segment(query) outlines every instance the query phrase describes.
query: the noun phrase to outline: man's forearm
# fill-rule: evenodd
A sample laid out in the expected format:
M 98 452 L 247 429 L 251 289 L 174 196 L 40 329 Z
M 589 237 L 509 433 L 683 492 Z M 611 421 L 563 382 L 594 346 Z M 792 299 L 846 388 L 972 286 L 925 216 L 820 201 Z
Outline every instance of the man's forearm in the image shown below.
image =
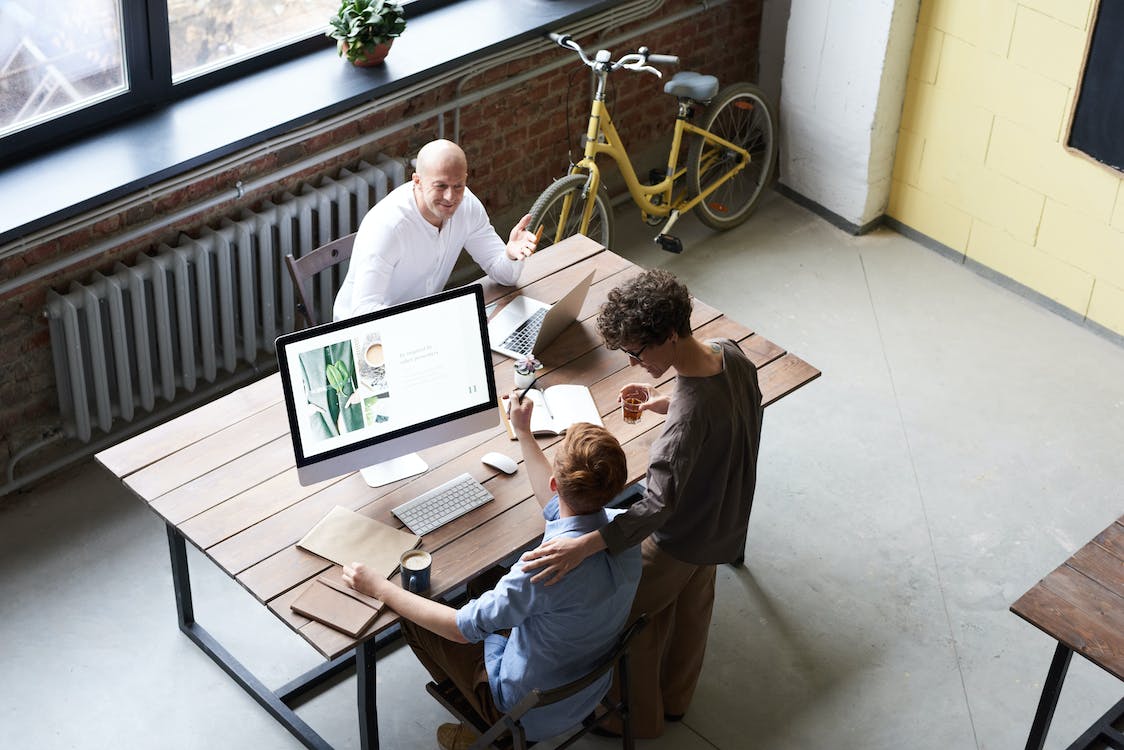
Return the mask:
M 401 616 L 449 640 L 460 643 L 468 643 L 456 625 L 456 609 L 404 590 L 392 584 L 382 587 L 381 598 L 387 605 Z
M 639 499 L 632 503 L 626 512 L 617 516 L 599 530 L 598 536 L 602 537 L 604 545 L 613 555 L 640 543 L 648 536 L 660 528 L 670 515 L 670 510 L 652 493 L 652 485 L 649 485 L 648 491 Z
M 525 467 L 528 472 L 533 492 L 541 507 L 545 507 L 553 497 L 553 493 L 550 487 L 550 478 L 552 470 L 550 465 L 538 444 L 529 430 L 516 429 L 516 434 L 523 457 Z

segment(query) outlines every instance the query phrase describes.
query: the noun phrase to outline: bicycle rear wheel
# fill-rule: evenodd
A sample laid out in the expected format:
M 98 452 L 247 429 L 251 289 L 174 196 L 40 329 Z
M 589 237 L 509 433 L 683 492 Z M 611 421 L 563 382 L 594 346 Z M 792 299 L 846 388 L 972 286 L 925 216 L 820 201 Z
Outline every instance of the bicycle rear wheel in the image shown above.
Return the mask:
M 741 171 L 724 183 L 695 207 L 699 220 L 711 229 L 724 230 L 740 225 L 749 217 L 774 173 L 777 156 L 776 132 L 777 128 L 775 112 L 759 88 L 749 83 L 738 83 L 722 89 L 705 112 L 699 126 L 749 152 L 751 160 Z M 693 140 L 688 152 L 687 175 L 689 188 L 695 196 L 734 165 L 738 154 L 698 137 Z
M 539 243 L 540 250 L 554 243 L 556 238 L 560 240 L 579 233 L 583 205 L 582 193 L 587 183 L 587 176 L 583 174 L 573 174 L 556 180 L 536 200 L 530 212 L 532 217 L 529 229 L 534 232 L 541 223 L 545 227 Z M 594 205 L 586 236 L 607 248 L 611 248 L 613 239 L 613 214 L 607 190 L 603 183 L 594 197 Z

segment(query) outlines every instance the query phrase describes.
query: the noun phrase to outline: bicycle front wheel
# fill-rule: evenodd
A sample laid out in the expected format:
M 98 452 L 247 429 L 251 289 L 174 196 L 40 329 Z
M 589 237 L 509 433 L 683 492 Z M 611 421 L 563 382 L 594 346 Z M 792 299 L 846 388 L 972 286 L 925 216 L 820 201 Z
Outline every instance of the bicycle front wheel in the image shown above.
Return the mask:
M 556 180 L 536 200 L 530 212 L 532 217 L 529 229 L 534 232 L 542 223 L 544 230 L 538 246 L 540 250 L 560 240 L 579 233 L 583 207 L 582 193 L 587 183 L 587 176 L 583 174 L 573 174 Z M 611 248 L 613 239 L 613 214 L 607 189 L 601 184 L 598 191 L 593 197 L 594 203 L 586 236 L 607 248 Z
M 774 173 L 777 156 L 776 132 L 777 128 L 775 112 L 759 88 L 749 83 L 738 83 L 725 88 L 719 92 L 704 114 L 699 126 L 749 152 L 750 160 L 738 173 L 722 184 L 696 206 L 697 217 L 705 226 L 724 231 L 739 225 L 749 217 Z M 688 187 L 696 196 L 736 164 L 737 153 L 699 137 L 694 139 L 689 149 L 687 167 Z

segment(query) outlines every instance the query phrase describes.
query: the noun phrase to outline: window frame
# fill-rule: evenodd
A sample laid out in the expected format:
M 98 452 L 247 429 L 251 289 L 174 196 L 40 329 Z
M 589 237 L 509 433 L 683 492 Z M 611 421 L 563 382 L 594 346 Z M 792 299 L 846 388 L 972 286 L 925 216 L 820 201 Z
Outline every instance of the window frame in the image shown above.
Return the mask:
M 149 188 L 320 120 L 338 115 L 434 78 L 481 57 L 533 39 L 541 40 L 542 54 L 559 59 L 565 54 L 545 41 L 546 31 L 566 30 L 571 23 L 621 6 L 646 0 L 529 0 L 525 12 L 511 13 L 510 0 L 439 0 L 431 5 L 419 0 L 426 12 L 415 12 L 410 25 L 385 65 L 359 69 L 340 60 L 329 38 L 328 47 L 162 106 L 154 106 L 105 127 L 68 134 L 69 142 L 53 142 L 28 158 L 6 159 L 6 143 L 0 143 L 0 260 L 55 237 L 77 217 L 96 222 L 102 211 Z M 483 22 L 483 33 L 465 34 L 465 30 Z
M 175 83 L 172 79 L 168 0 L 146 0 L 139 2 L 116 0 L 121 13 L 123 68 L 126 91 L 0 138 L 0 151 L 13 161 L 31 158 L 96 132 L 195 95 L 305 55 L 335 47 L 335 42 L 320 31 L 307 37 Z M 458 0 L 399 0 L 410 19 Z M 325 31 L 329 21 L 325 18 Z

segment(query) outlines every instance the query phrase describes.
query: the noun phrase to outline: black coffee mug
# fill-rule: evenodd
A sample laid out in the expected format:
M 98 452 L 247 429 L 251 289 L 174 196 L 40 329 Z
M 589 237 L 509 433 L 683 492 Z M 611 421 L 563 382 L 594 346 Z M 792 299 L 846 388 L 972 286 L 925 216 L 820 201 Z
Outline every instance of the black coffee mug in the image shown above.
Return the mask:
M 408 591 L 415 593 L 425 593 L 430 587 L 430 578 L 432 563 L 432 557 L 428 552 L 416 549 L 407 551 L 401 556 L 400 561 L 402 587 Z

